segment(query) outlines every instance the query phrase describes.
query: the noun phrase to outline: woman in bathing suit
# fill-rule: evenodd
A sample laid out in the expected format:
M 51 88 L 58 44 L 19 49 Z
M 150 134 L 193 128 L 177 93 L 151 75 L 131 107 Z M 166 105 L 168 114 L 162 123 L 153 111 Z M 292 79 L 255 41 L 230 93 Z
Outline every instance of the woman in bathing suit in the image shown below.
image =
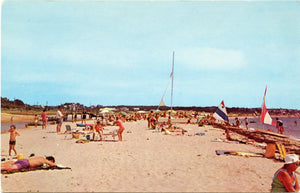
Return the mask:
M 125 129 L 125 127 L 122 121 L 122 120 L 125 121 L 125 116 L 120 117 L 122 118 L 117 117 L 116 120 L 116 122 L 115 122 L 119 127 L 118 133 L 117 131 L 119 141 L 122 141 L 122 134 Z

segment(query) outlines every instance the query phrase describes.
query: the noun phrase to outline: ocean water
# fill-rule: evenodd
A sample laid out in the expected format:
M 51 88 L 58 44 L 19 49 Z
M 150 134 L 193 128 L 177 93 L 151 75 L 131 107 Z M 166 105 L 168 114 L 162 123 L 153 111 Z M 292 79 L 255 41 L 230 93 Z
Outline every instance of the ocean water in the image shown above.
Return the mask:
M 292 136 L 298 138 L 300 138 L 300 118 L 298 117 L 277 117 L 283 122 L 284 132 L 283 134 L 286 135 Z M 266 130 L 270 129 L 271 130 L 275 132 L 277 132 L 277 130 L 276 126 L 264 124 L 260 122 L 260 117 L 256 118 L 248 118 L 248 128 L 256 128 Z M 241 126 L 241 127 L 245 128 L 245 123 L 244 118 L 240 118 Z M 235 123 L 235 122 L 234 118 L 229 119 L 230 123 Z M 276 117 L 272 117 L 273 120 L 276 124 Z
M 17 129 L 21 129 L 25 128 L 25 125 L 29 123 L 25 122 L 22 122 L 20 123 L 1 123 L 1 133 L 5 132 L 5 131 L 9 130 L 10 126 L 11 124 L 12 126 L 12 124 L 16 126 Z M 72 121 L 72 115 L 68 115 L 67 117 L 67 121 Z M 81 120 L 81 116 L 79 113 L 77 116 L 77 120 Z M 86 117 L 89 118 L 89 116 Z
M 9 130 L 9 129 L 11 125 L 15 125 L 17 129 L 21 129 L 25 128 L 25 125 L 29 123 L 23 122 L 19 123 L 1 123 L 1 133 L 5 132 L 5 131 Z

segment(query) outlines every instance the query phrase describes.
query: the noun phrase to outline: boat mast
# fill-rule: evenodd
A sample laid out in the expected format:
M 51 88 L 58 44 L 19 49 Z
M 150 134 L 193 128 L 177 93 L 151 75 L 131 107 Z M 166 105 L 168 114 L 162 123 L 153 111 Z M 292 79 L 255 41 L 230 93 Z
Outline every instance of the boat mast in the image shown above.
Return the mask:
M 173 50 L 173 54 L 172 67 L 172 79 L 171 94 L 171 112 L 172 114 L 172 110 L 173 96 L 173 85 L 174 71 L 174 56 L 175 52 Z

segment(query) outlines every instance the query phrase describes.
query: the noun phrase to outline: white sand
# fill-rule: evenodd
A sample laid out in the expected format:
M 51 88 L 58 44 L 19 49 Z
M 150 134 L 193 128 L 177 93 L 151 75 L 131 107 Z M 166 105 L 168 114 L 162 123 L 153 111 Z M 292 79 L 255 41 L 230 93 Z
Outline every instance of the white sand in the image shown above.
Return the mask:
M 47 130 L 41 130 L 41 127 L 17 130 L 22 135 L 17 138 L 16 150 L 27 158 L 33 152 L 36 156 L 53 155 L 56 159 L 56 163 L 73 168 L 70 170 L 42 170 L 1 175 L 1 190 L 7 192 L 19 191 L 24 192 L 30 191 L 51 192 L 137 192 L 263 192 L 269 192 L 272 179 L 274 172 L 283 164 L 266 158 L 246 157 L 226 155 L 216 155 L 215 150 L 232 150 L 261 153 L 265 151 L 251 145 L 226 143 L 222 142 L 211 142 L 211 140 L 220 137 L 224 137 L 223 130 L 210 127 L 199 127 L 195 125 L 180 125 L 190 133 L 205 132 L 205 136 L 168 136 L 148 130 L 146 121 L 125 123 L 126 130 L 123 135 L 124 142 L 91 142 L 84 144 L 75 143 L 76 139 L 67 139 L 72 136 L 59 135 L 55 134 L 56 125 L 48 125 Z M 1 134 L 1 152 L 2 158 L 8 156 L 8 149 L 9 133 Z M 64 133 L 66 124 L 70 124 L 75 127 L 74 123 L 64 123 L 62 129 Z M 114 126 L 105 128 L 112 130 L 118 128 Z M 112 139 L 111 135 L 106 139 Z

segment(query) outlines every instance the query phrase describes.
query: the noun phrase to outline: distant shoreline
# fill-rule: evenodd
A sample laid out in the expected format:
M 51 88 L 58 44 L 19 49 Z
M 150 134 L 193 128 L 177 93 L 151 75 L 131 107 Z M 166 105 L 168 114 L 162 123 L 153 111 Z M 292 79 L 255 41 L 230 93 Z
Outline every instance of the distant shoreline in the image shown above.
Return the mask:
M 3 113 L 1 111 L 1 123 L 8 123 L 12 122 L 16 123 L 27 122 L 34 122 L 34 115 L 17 114 Z M 228 116 L 229 118 L 233 118 L 237 117 L 242 118 L 246 117 L 249 118 L 258 118 L 261 116 L 253 116 L 253 114 L 252 113 L 246 114 L 235 114 L 229 113 Z M 275 118 L 276 117 L 298 117 L 295 115 L 272 115 L 271 113 L 271 117 Z M 208 112 L 207 112 L 206 114 L 213 114 Z M 39 115 L 38 115 L 39 117 L 41 116 Z

